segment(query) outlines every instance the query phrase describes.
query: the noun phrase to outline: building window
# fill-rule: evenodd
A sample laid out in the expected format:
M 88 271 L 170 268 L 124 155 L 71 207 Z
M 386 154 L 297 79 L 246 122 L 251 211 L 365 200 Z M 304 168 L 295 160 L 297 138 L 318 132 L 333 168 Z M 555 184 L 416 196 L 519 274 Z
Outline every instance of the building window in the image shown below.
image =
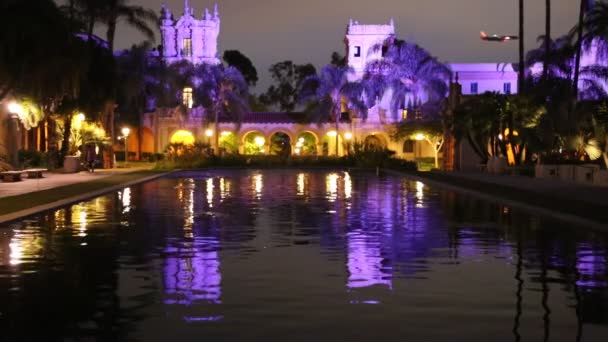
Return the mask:
M 182 103 L 189 108 L 192 108 L 193 104 L 193 90 L 191 87 L 187 87 L 183 89 L 182 99 L 183 101 Z
M 473 94 L 478 94 L 478 83 L 476 82 L 472 82 L 470 85 L 470 93 Z
M 402 119 L 403 120 L 407 120 L 408 112 L 408 110 L 406 109 L 402 109 L 401 115 Z
M 503 90 L 504 94 L 511 94 L 511 83 L 509 82 L 503 84 Z
M 355 46 L 354 53 L 354 57 L 361 57 L 361 47 L 359 46 Z
M 412 140 L 407 140 L 404 142 L 403 149 L 403 153 L 414 153 L 414 146 L 415 142 Z
M 183 44 L 182 55 L 185 57 L 191 57 L 192 55 L 192 41 L 190 38 L 186 38 L 184 39 L 183 40 Z

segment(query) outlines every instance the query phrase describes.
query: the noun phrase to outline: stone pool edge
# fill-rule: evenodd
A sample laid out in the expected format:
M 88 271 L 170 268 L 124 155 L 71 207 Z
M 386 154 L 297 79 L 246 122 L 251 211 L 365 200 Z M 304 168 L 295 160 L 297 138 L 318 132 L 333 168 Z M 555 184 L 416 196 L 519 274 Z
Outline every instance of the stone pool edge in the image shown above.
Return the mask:
M 477 190 L 472 189 L 468 187 L 455 185 L 447 181 L 443 181 L 429 178 L 416 174 L 388 169 L 381 170 L 390 175 L 406 177 L 416 181 L 420 181 L 424 183 L 470 195 L 497 203 L 503 204 L 532 213 L 551 217 L 555 219 L 586 226 L 591 229 L 604 232 L 608 232 L 608 224 L 603 224 L 595 220 L 585 218 L 579 215 L 560 212 L 556 210 L 531 204 L 521 201 L 509 199 Z
M 101 189 L 79 195 L 73 196 L 49 203 L 35 206 L 27 209 L 21 210 L 0 216 L 0 224 L 6 224 L 21 219 L 72 204 L 88 200 L 118 190 L 141 183 L 143 183 L 166 176 L 172 173 L 182 171 L 180 170 L 174 170 L 156 174 L 149 176 L 114 185 Z

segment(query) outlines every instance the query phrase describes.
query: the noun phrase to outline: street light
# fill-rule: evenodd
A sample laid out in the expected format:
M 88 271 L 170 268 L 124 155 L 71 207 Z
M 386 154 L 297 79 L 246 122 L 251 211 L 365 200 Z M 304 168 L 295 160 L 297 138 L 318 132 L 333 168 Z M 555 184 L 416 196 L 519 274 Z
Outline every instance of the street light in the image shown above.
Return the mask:
M 130 129 L 127 127 L 123 127 L 121 131 L 122 135 L 124 136 L 125 150 L 125 165 L 124 163 L 125 168 L 126 168 L 128 161 L 128 143 L 127 145 L 128 140 L 128 136 L 130 133 Z

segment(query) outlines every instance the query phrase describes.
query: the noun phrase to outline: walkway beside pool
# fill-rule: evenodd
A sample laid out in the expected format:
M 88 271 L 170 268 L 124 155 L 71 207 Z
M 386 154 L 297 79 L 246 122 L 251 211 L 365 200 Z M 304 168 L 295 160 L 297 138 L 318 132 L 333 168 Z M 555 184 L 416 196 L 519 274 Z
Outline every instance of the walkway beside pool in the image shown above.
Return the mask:
M 24 179 L 18 182 L 0 182 L 0 224 L 45 211 L 50 210 L 94 197 L 135 184 L 163 176 L 168 172 L 152 171 L 152 164 L 144 164 L 126 168 L 105 170 L 101 169 L 91 173 L 85 171 L 71 174 L 49 172 L 44 174 L 44 179 Z
M 14 182 L 4 182 L 0 181 L 0 198 L 13 196 L 60 187 L 62 186 L 92 181 L 102 179 L 110 176 L 151 169 L 153 165 L 149 165 L 141 166 L 140 165 L 128 168 L 100 169 L 90 172 L 83 171 L 76 173 L 65 173 L 47 172 L 43 173 L 43 178 L 37 179 L 29 179 L 23 176 L 22 181 Z
M 535 178 L 524 176 L 491 174 L 478 172 L 420 172 L 416 174 L 422 182 L 427 181 L 450 187 L 456 190 L 463 190 L 474 195 L 480 194 L 490 196 L 497 202 L 512 203 L 518 203 L 529 209 L 543 209 L 545 214 L 555 217 L 577 217 L 598 229 L 608 230 L 608 187 L 602 187 L 554 179 Z

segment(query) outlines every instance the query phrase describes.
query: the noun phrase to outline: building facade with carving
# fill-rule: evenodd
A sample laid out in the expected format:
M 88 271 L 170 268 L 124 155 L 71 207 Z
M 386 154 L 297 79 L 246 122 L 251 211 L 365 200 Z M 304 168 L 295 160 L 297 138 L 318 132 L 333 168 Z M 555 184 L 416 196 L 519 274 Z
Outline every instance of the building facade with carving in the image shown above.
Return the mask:
M 246 147 L 252 136 L 261 137 L 256 140 L 260 145 L 258 153 L 272 153 L 272 143 L 274 135 L 279 134 L 288 137 L 292 154 L 303 154 L 300 142 L 305 136 L 307 140 L 314 139 L 307 153 L 322 155 L 342 155 L 348 143 L 354 141 L 379 144 L 395 151 L 397 156 L 408 159 L 434 157 L 433 148 L 425 141 L 391 141 L 390 131 L 393 124 L 404 118 L 389 112 L 390 92 L 369 109 L 367 119 L 351 118 L 340 122 L 337 128 L 333 123 L 319 125 L 303 123 L 303 114 L 293 113 L 250 113 L 244 118 L 239 130 L 234 122 L 221 122 L 217 128 L 205 123 L 205 109 L 191 102 L 191 88 L 185 88 L 183 97 L 185 106 L 178 108 L 164 108 L 145 115 L 144 120 L 143 145 L 146 152 L 162 152 L 171 142 L 180 141 L 185 137 L 190 141 L 214 142 L 216 134 L 224 138 L 231 136 L 237 143 L 238 153 L 248 153 Z M 194 64 L 219 64 L 217 44 L 221 23 L 217 4 L 212 11 L 206 10 L 199 17 L 185 0 L 183 15 L 177 19 L 164 4 L 161 11 L 162 57 L 168 63 L 186 60 Z M 449 65 L 459 86 L 449 88 L 459 90 L 462 95 L 472 95 L 490 91 L 508 94 L 517 94 L 517 72 L 510 63 L 461 63 Z M 391 18 L 388 24 L 374 25 L 364 25 L 353 19 L 348 23 L 345 39 L 347 49 L 346 53 L 348 64 L 354 71 L 351 80 L 356 80 L 362 77 L 369 62 L 382 58 L 382 52 L 372 48 L 390 38 L 396 37 L 395 23 Z

